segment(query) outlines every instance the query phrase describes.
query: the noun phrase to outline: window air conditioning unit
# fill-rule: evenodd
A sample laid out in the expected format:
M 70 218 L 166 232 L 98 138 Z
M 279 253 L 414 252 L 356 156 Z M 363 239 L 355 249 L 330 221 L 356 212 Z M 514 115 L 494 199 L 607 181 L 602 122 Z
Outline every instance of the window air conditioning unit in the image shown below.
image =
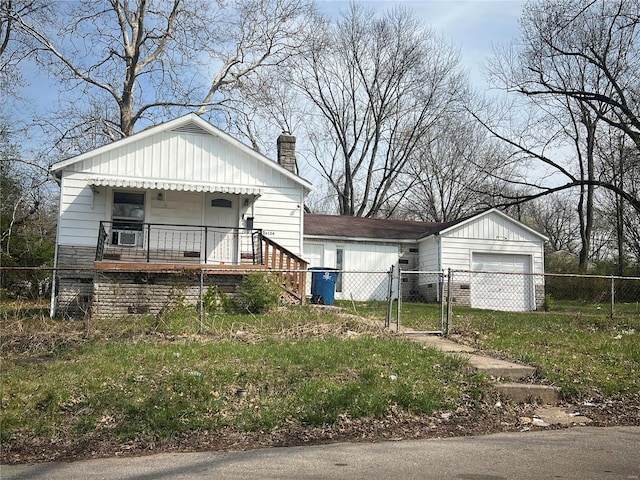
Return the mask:
M 135 246 L 139 245 L 140 233 L 142 232 L 134 231 L 116 231 L 116 244 L 120 246 Z

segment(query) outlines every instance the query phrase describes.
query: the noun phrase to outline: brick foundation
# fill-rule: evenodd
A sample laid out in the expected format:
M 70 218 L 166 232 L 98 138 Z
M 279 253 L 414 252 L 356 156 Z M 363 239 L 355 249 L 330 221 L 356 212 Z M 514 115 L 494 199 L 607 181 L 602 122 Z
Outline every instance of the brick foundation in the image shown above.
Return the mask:
M 128 272 L 97 272 L 93 284 L 92 316 L 98 318 L 120 317 L 134 315 L 156 315 L 177 304 L 190 305 L 198 305 L 200 301 L 200 277 L 198 272 L 180 274 L 172 273 Z M 203 277 L 203 296 L 208 288 L 215 285 L 222 291 L 228 294 L 234 294 L 237 285 L 241 282 L 243 275 L 239 274 L 210 274 Z
M 95 254 L 95 248 L 89 247 L 78 247 L 59 245 L 58 250 L 58 258 L 57 265 L 59 269 L 56 274 L 56 292 L 57 302 L 56 315 L 62 317 L 81 318 L 90 313 L 91 300 L 93 289 L 93 269 Z M 79 268 L 83 270 L 66 270 L 70 268 Z

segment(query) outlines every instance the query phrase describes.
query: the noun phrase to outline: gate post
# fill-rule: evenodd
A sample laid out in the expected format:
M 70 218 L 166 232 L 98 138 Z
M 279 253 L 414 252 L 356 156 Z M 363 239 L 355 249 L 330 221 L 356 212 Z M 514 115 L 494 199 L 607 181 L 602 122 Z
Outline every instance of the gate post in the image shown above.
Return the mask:
M 446 323 L 444 331 L 444 335 L 448 337 L 450 330 L 450 321 L 452 312 L 451 295 L 452 276 L 452 272 L 451 268 L 448 269 L 447 288 L 447 306 Z
M 393 273 L 394 269 L 393 264 L 388 273 L 388 280 L 389 284 L 387 302 L 387 310 L 385 322 L 385 328 L 390 328 L 390 324 L 392 315 L 393 295 Z

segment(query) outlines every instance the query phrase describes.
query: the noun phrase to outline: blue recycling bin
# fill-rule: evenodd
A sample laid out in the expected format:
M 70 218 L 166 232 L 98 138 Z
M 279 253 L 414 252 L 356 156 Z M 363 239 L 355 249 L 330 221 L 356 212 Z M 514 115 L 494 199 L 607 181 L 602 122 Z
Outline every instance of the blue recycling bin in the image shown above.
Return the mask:
M 312 273 L 311 284 L 311 301 L 314 304 L 329 305 L 334 305 L 335 287 L 339 274 L 336 269 L 323 267 L 315 267 L 310 269 Z

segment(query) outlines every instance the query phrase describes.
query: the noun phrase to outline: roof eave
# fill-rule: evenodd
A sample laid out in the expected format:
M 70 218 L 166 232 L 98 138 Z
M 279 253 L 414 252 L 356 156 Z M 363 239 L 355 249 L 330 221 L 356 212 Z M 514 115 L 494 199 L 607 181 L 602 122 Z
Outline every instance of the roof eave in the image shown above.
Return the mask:
M 418 239 L 417 238 L 411 239 L 389 238 L 373 237 L 357 237 L 342 235 L 331 235 L 317 234 L 303 233 L 303 238 L 306 239 L 333 240 L 337 240 L 347 242 L 364 242 L 397 243 L 416 243 Z

